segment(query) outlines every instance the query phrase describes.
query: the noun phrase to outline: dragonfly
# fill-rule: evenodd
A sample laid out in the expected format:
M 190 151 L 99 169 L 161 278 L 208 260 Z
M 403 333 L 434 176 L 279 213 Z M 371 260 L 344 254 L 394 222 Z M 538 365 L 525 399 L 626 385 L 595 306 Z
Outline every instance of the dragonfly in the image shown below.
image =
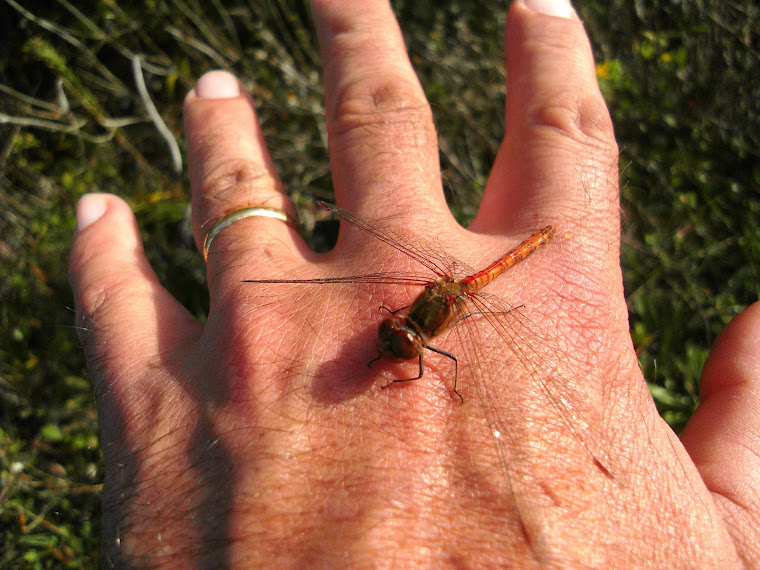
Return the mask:
M 564 423 L 599 470 L 608 477 L 612 478 L 587 423 L 577 422 L 573 404 L 580 397 L 560 379 L 561 375 L 554 365 L 541 358 L 541 351 L 526 340 L 534 327 L 522 313 L 523 305 L 514 306 L 481 290 L 508 269 L 545 246 L 555 235 L 556 229 L 550 225 L 534 233 L 483 269 L 476 271 L 443 250 L 439 244 L 378 220 L 367 219 L 322 201 L 317 204 L 335 216 L 390 246 L 427 269 L 427 274 L 389 271 L 353 275 L 304 279 L 245 279 L 245 283 L 330 284 L 357 284 L 366 283 L 422 286 L 423 290 L 412 303 L 397 309 L 380 306 L 390 315 L 383 319 L 378 328 L 377 356 L 369 362 L 370 367 L 377 360 L 398 361 L 418 360 L 418 373 L 414 377 L 395 379 L 381 387 L 418 380 L 424 376 L 424 354 L 426 350 L 448 357 L 454 364 L 453 392 L 463 404 L 464 399 L 458 388 L 459 358 L 451 352 L 434 346 L 430 341 L 452 329 L 461 329 L 463 321 L 485 320 L 503 342 L 507 344 L 524 369 L 539 382 L 542 392 L 555 408 Z M 487 404 L 491 397 L 487 386 L 475 384 L 495 440 L 500 438 L 508 423 L 496 418 L 495 407 Z M 482 355 L 484 350 L 475 348 L 476 341 L 465 343 Z M 507 471 L 507 459 L 499 452 L 503 469 Z M 474 369 L 487 365 L 475 363 Z M 476 372 L 472 377 L 484 376 Z

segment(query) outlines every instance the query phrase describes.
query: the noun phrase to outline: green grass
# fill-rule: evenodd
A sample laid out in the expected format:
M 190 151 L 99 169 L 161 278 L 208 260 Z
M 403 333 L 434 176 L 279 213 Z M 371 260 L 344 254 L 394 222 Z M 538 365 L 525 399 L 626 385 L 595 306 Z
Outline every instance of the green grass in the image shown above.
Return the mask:
M 96 411 L 73 324 L 72 301 L 66 275 L 75 201 L 87 191 L 112 191 L 128 199 L 137 214 L 149 257 L 164 284 L 201 319 L 207 311 L 204 266 L 193 245 L 189 227 L 187 178 L 173 173 L 169 148 L 149 118 L 136 90 L 129 57 L 140 54 L 149 95 L 178 142 L 183 145 L 181 102 L 200 73 L 219 66 L 233 70 L 254 94 L 268 142 L 285 184 L 308 221 L 315 199 L 331 199 L 331 181 L 327 165 L 319 60 L 307 6 L 292 0 L 230 4 L 222 11 L 215 2 L 147 2 L 135 9 L 110 2 L 92 2 L 81 12 L 63 0 L 56 3 L 9 0 L 0 7 L 0 24 L 6 37 L 0 62 L 0 365 L 0 567 L 94 567 L 98 561 L 99 488 L 103 475 L 97 440 Z M 760 104 L 760 9 L 753 0 L 720 2 L 673 1 L 646 4 L 614 0 L 610 2 L 576 2 L 593 40 L 601 85 L 612 111 L 621 151 L 624 245 L 622 258 L 633 334 L 643 369 L 663 416 L 678 430 L 696 406 L 699 373 L 715 336 L 732 317 L 757 298 L 760 281 Z M 503 125 L 502 30 L 506 3 L 449 1 L 434 4 L 394 1 L 414 64 L 433 106 L 441 141 L 441 161 L 453 208 L 463 220 L 471 216 L 496 151 Z

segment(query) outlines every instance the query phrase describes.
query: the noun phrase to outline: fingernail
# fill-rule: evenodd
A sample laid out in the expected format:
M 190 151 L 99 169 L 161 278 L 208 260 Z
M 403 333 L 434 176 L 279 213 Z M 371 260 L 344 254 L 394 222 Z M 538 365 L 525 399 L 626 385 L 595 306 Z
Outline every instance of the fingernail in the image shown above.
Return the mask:
M 575 18 L 576 14 L 571 4 L 570 0 L 520 0 L 526 7 L 535 12 L 565 18 Z
M 77 231 L 81 232 L 102 217 L 107 209 L 107 200 L 105 194 L 95 193 L 89 193 L 82 196 L 79 201 L 76 208 L 76 221 Z
M 204 74 L 198 81 L 195 87 L 195 92 L 198 97 L 210 99 L 221 99 L 238 97 L 240 94 L 240 89 L 238 79 L 229 72 L 221 70 L 216 70 Z

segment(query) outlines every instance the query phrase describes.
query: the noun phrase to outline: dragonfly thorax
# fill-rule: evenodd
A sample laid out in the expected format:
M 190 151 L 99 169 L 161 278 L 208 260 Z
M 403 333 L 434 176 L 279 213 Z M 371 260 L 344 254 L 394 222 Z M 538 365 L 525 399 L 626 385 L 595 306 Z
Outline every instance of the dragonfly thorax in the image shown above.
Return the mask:
M 436 336 L 450 327 L 457 319 L 461 306 L 451 288 L 457 284 L 440 281 L 428 287 L 420 294 L 412 305 L 407 317 L 393 316 L 382 321 L 378 333 L 378 345 L 379 357 L 392 360 L 408 360 L 419 356 L 428 339 Z
M 462 305 L 461 300 L 462 290 L 460 284 L 441 280 L 426 288 L 417 298 L 411 307 L 407 319 L 426 338 L 432 338 L 447 330 L 458 318 Z

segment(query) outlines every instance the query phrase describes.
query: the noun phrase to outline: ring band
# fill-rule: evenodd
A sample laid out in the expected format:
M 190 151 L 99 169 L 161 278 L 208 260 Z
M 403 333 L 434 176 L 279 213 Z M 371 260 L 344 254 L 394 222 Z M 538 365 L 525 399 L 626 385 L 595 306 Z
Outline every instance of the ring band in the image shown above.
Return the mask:
M 217 221 L 205 237 L 203 245 L 203 254 L 204 260 L 207 260 L 209 249 L 214 238 L 226 227 L 238 221 L 248 217 L 264 217 L 276 219 L 283 221 L 297 231 L 299 230 L 299 225 L 295 218 L 282 210 L 266 206 L 253 206 L 236 210 L 227 214 Z

